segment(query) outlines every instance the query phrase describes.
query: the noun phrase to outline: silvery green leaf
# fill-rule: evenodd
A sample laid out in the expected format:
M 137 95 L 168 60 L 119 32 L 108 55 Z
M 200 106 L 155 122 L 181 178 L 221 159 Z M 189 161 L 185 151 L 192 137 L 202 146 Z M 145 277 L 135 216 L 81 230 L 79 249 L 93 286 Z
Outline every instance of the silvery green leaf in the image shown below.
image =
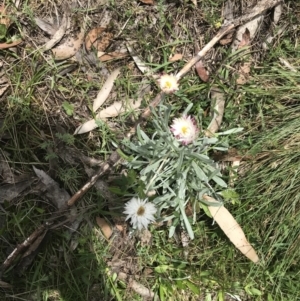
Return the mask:
M 140 133 L 140 134 L 144 140 L 144 142 L 147 142 L 145 143 L 149 142 L 153 145 L 154 144 L 146 134 L 145 132 L 141 130 Z M 139 128 L 139 125 L 138 126 Z
M 145 175 L 151 171 L 156 170 L 161 163 L 162 161 L 162 159 L 161 159 L 157 161 L 152 164 L 148 165 L 146 168 L 141 171 L 141 175 Z
M 219 207 L 223 206 L 223 203 L 221 202 L 208 202 L 203 199 L 200 200 L 200 206 L 202 202 L 204 205 L 215 207 Z
M 218 176 L 214 176 L 213 178 L 212 176 L 212 180 L 219 185 L 223 187 L 227 188 L 227 184 L 225 183 L 223 179 L 219 178 Z
M 209 158 L 209 157 L 205 155 L 202 154 L 192 153 L 191 152 L 190 156 L 200 160 L 205 163 L 211 163 L 214 161 L 210 159 Z
M 176 227 L 172 225 L 171 225 L 169 229 L 169 238 L 173 237 L 174 233 L 175 233 Z
M 186 190 L 186 179 L 189 168 L 185 170 L 181 175 L 178 180 L 179 184 L 178 198 L 182 200 L 185 200 Z
M 192 161 L 192 166 L 198 178 L 202 181 L 207 182 L 208 180 L 208 178 L 203 171 L 195 162 L 196 161 Z
M 199 181 L 198 178 L 194 178 L 196 179 L 189 179 L 188 183 L 189 187 L 190 187 L 197 192 L 202 191 L 204 187 L 203 183 L 201 182 L 203 181 Z
M 200 203 L 200 208 L 203 209 L 203 210 L 208 217 L 212 218 L 212 216 L 209 210 L 208 209 L 207 204 L 206 204 L 203 202 Z
M 190 103 L 183 113 L 183 115 L 187 115 L 190 110 L 193 106 L 193 103 Z
M 186 215 L 184 205 L 182 200 L 179 200 L 179 206 L 182 218 L 186 229 L 188 233 L 190 238 L 193 239 L 194 239 L 194 234 L 189 221 Z
M 242 131 L 243 131 L 244 128 L 235 128 L 228 130 L 224 132 L 220 132 L 216 134 L 219 136 L 222 135 L 226 135 L 238 133 Z
M 211 173 L 209 175 L 208 180 L 209 182 L 212 178 L 213 180 L 213 177 L 218 176 L 222 176 L 219 169 L 213 168 Z M 209 168 L 208 169 L 210 168 L 207 166 L 205 166 Z
M 184 157 L 184 153 L 182 150 L 179 155 L 179 158 L 177 162 L 177 166 L 176 167 L 174 166 L 176 169 L 176 173 L 179 173 L 182 167 L 182 165 Z
M 133 160 L 127 164 L 131 167 L 133 167 L 142 166 L 149 163 L 147 162 L 149 161 L 143 161 Z
M 198 198 L 201 199 L 203 198 L 203 195 L 208 194 L 209 194 L 210 190 L 206 187 L 202 189 L 198 194 Z
M 218 138 L 214 137 L 210 138 L 206 137 L 204 137 L 204 141 L 202 141 L 206 144 L 214 144 L 218 142 L 220 140 Z

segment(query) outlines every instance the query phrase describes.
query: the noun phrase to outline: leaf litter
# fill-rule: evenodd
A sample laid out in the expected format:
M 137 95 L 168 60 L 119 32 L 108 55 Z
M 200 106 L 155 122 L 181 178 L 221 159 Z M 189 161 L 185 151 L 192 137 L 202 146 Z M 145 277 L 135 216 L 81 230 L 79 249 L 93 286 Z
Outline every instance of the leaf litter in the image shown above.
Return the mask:
M 116 102 L 115 104 L 111 105 L 113 106 L 112 113 L 108 114 L 109 117 L 114 116 L 113 113 L 115 110 L 115 114 L 120 112 L 122 107 L 121 108 L 122 103 L 120 102 Z M 70 51 L 65 51 L 67 52 L 60 56 L 58 55 L 55 57 L 59 59 L 59 57 L 63 60 L 68 58 L 72 56 L 73 54 L 70 56 Z M 43 173 L 40 173 L 40 175 L 42 182 L 47 181 L 47 177 L 44 176 L 46 175 L 41 175 Z M 120 111 L 116 110 L 116 103 L 121 106 L 119 108 L 117 105 L 117 109 L 118 107 Z M 124 242 L 120 243 L 120 246 L 123 246 L 124 244 Z M 147 83 L 145 82 L 144 83 L 147 87 Z M 83 41 L 83 39 L 81 43 L 82 45 Z M 78 50 L 76 46 L 76 51 Z M 108 117 L 104 117 L 102 118 L 106 118 Z M 55 29 L 58 30 L 58 29 L 59 28 Z M 99 108 L 101 106 L 100 104 Z M 50 181 L 49 181 L 50 183 L 52 182 Z M 54 30 L 52 33 L 53 34 Z M 65 54 L 68 53 L 67 55 Z M 217 131 L 216 129 L 215 131 Z M 116 112 L 117 111 L 119 112 Z M 219 128 L 219 125 L 218 126 Z M 51 185 L 50 186 L 51 188 Z

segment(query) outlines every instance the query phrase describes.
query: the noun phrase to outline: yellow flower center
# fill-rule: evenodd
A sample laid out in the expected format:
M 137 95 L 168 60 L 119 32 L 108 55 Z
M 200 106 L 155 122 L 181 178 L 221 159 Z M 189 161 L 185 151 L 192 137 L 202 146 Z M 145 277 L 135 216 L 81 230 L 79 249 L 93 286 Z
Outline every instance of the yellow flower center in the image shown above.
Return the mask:
M 172 87 L 172 83 L 170 81 L 166 81 L 165 84 L 165 88 L 170 89 Z
M 145 211 L 145 208 L 142 206 L 141 205 L 137 211 L 137 215 L 141 216 L 144 215 Z
M 188 130 L 188 127 L 186 126 L 182 126 L 181 129 L 182 134 L 185 134 L 183 135 L 187 134 Z

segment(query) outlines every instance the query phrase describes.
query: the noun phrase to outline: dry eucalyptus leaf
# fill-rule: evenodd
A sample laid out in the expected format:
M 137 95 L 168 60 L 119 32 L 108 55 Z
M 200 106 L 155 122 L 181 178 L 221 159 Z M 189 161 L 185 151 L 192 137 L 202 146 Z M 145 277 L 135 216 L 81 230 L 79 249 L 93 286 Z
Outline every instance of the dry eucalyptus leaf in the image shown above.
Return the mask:
M 293 72 L 297 72 L 297 69 L 293 66 L 286 60 L 280 57 L 279 58 L 280 62 L 291 71 Z
M 4 156 L 0 153 L 0 178 L 2 182 L 2 184 L 5 183 L 14 184 L 15 182 L 14 175 L 11 168 Z
M 6 12 L 6 9 L 3 2 L 2 5 L 0 7 L 0 24 L 6 25 L 5 26 L 7 29 L 11 24 L 11 20 L 8 16 Z
M 128 56 L 128 53 L 116 52 L 112 52 L 110 53 L 102 53 L 104 54 L 100 55 L 100 57 L 98 56 L 101 62 L 106 62 L 111 60 L 122 59 Z
M 152 0 L 141 0 L 139 1 L 145 4 L 152 5 L 154 5 L 154 1 Z
M 10 284 L 0 280 L 0 288 L 5 289 L 7 289 L 12 288 L 12 284 L 11 286 Z
M 109 32 L 106 32 L 106 28 L 104 27 L 96 27 L 98 28 L 93 28 L 88 34 L 85 40 L 85 45 L 87 50 L 90 51 L 93 47 L 98 51 L 105 51 L 105 50 L 109 45 L 110 44 L 112 39 L 113 39 L 113 34 Z
M 13 47 L 18 45 L 23 41 L 20 39 L 13 42 L 9 43 L 0 43 L 0 49 L 5 49 Z
M 154 292 L 153 292 L 149 289 L 143 285 L 139 283 L 134 280 L 133 279 L 130 283 L 130 287 L 138 294 L 146 298 L 153 298 L 154 296 Z
M 128 41 L 128 43 L 126 45 L 129 52 L 132 58 L 136 64 L 139 70 L 144 74 L 150 74 L 152 73 L 150 68 L 145 65 L 145 64 L 138 56 L 134 55 L 134 52 L 131 46 Z
M 34 18 L 34 22 L 35 21 L 37 26 L 49 35 L 52 36 L 57 32 L 58 28 L 57 26 L 46 21 L 38 17 Z
M 31 184 L 35 181 L 35 178 L 31 178 L 29 179 L 18 183 L 8 184 L 2 185 L 0 191 L 0 203 L 2 203 L 5 201 L 12 201 L 22 193 L 23 196 L 27 194 L 23 192 L 27 189 L 30 188 Z
M 264 17 L 261 15 L 259 15 L 253 19 L 245 24 L 239 27 L 236 33 L 235 38 L 231 46 L 233 52 L 240 48 L 239 46 L 243 40 L 243 36 L 245 33 L 246 29 L 248 29 L 251 39 L 253 40 L 257 33 L 259 27 L 262 22 Z
M 99 93 L 98 93 L 97 97 L 94 101 L 93 106 L 93 110 L 94 112 L 105 102 L 111 91 L 112 90 L 115 79 L 116 79 L 120 72 L 120 68 L 117 68 L 110 74 Z
M 246 28 L 244 33 L 242 35 L 242 39 L 239 45 L 238 44 L 238 49 L 245 47 L 250 45 L 250 33 L 248 29 L 249 28 Z
M 111 117 L 115 117 L 127 111 L 122 102 L 115 102 L 110 106 L 101 111 L 97 114 L 96 119 L 105 119 Z M 95 119 L 91 119 L 80 126 L 75 130 L 74 135 L 79 134 L 81 134 L 89 132 L 98 127 L 97 123 L 96 123 Z M 135 109 L 140 107 L 142 99 L 139 99 L 135 102 L 132 101 L 129 105 L 129 108 Z
M 57 43 L 59 43 L 64 36 L 69 22 L 69 17 L 66 12 L 63 17 L 62 22 L 59 28 L 55 33 L 53 36 L 42 48 L 43 51 L 46 51 L 53 48 Z
M 191 1 L 195 6 L 196 8 L 197 6 L 197 0 L 191 0 Z
M 274 24 L 277 24 L 278 23 L 280 18 L 282 14 L 283 8 L 282 4 L 278 4 L 280 5 L 275 6 L 274 10 L 273 19 Z
M 213 206 L 207 206 L 212 216 L 217 223 L 226 235 L 235 246 L 238 249 L 248 258 L 256 264 L 259 260 L 258 256 L 254 248 L 250 244 L 246 238 L 244 232 L 240 226 L 231 214 L 223 205 L 219 207 Z M 203 198 L 208 202 L 214 203 L 218 202 L 213 198 L 206 195 Z
M 249 62 L 245 62 L 239 66 L 238 73 L 238 77 L 236 81 L 236 82 L 238 85 L 242 85 L 246 83 L 248 80 L 250 71 L 251 63 Z
M 207 72 L 206 68 L 205 68 L 202 60 L 198 61 L 195 65 L 195 68 L 197 72 L 198 75 L 203 82 L 208 82 L 209 78 L 208 72 Z
M 171 57 L 169 58 L 169 62 L 173 62 L 177 61 L 182 60 L 183 56 L 182 54 L 178 53 L 175 54 Z
M 63 207 L 67 202 L 70 198 L 70 197 L 69 193 L 65 190 L 66 189 L 60 188 L 59 184 L 55 181 L 47 174 L 42 170 L 38 169 L 33 166 L 33 169 L 35 173 L 40 180 L 44 184 L 46 191 L 43 195 L 48 199 L 59 209 Z
M 115 117 L 129 110 L 127 110 L 127 109 L 122 102 L 114 102 L 113 104 L 103 110 L 98 113 L 96 117 L 100 119 L 104 119 L 112 117 Z M 131 101 L 128 107 L 132 109 L 135 109 L 140 107 L 141 103 L 141 99 L 139 99 L 135 102 Z
M 56 60 L 64 60 L 69 58 L 75 55 L 80 48 L 83 43 L 85 31 L 83 27 L 80 33 L 75 37 L 70 37 L 62 44 L 52 49 L 52 51 Z
M 90 51 L 92 47 L 92 46 L 95 42 L 101 35 L 105 30 L 105 28 L 103 27 L 98 27 L 90 30 L 85 39 L 85 46 L 88 51 Z
M 211 106 L 212 118 L 207 131 L 205 135 L 210 136 L 218 131 L 222 122 L 225 106 L 225 99 L 224 94 L 220 89 L 215 86 L 211 89 L 211 97 L 210 95 L 211 101 Z
M 110 238 L 112 234 L 112 230 L 110 226 L 106 221 L 104 218 L 96 217 L 96 221 L 102 232 L 106 239 L 109 239 Z

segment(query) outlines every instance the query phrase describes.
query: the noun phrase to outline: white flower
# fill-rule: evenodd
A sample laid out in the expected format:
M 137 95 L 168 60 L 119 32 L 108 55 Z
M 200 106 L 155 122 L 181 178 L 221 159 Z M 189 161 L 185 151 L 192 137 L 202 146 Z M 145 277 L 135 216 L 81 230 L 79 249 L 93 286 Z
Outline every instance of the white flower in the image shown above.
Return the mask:
M 176 139 L 182 143 L 184 145 L 190 144 L 192 142 L 197 138 L 199 131 L 198 127 L 197 127 L 195 119 L 193 117 L 184 115 L 180 118 L 175 118 L 171 126 L 171 130 Z
M 178 82 L 176 77 L 172 75 L 165 74 L 163 75 L 162 75 L 158 81 L 161 89 L 164 92 L 168 94 L 172 93 L 178 90 Z
M 147 203 L 147 199 L 143 200 L 139 198 L 132 198 L 130 201 L 125 204 L 125 210 L 124 212 L 127 216 L 126 220 L 131 219 L 131 223 L 133 227 L 134 228 L 138 228 L 138 230 L 142 230 L 142 228 L 146 228 L 147 230 L 148 224 L 149 224 L 154 221 L 155 221 L 154 214 L 155 214 L 157 210 L 153 203 Z

